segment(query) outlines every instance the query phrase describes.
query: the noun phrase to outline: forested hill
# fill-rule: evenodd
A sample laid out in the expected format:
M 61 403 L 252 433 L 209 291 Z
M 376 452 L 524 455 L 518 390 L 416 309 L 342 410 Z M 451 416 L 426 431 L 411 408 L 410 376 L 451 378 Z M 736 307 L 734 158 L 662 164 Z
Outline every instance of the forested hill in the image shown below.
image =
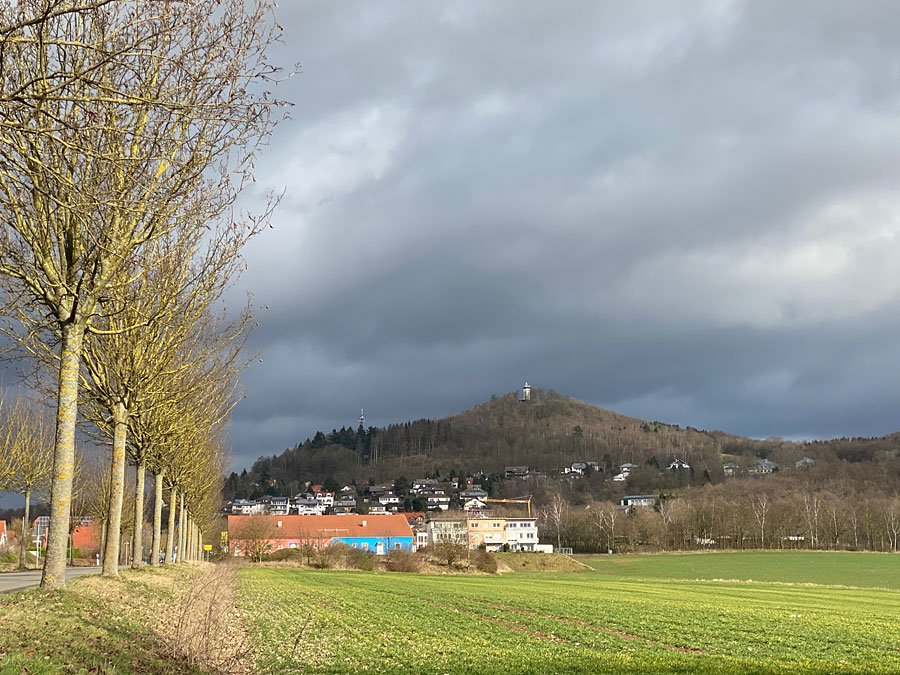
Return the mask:
M 469 473 L 502 474 L 506 466 L 523 465 L 550 473 L 576 461 L 597 461 L 606 474 L 625 462 L 656 470 L 677 457 L 690 464 L 692 481 L 720 481 L 724 462 L 766 457 L 786 467 L 804 456 L 826 461 L 869 461 L 900 457 L 900 439 L 898 435 L 869 439 L 840 439 L 797 444 L 776 439 L 759 440 L 624 416 L 548 390 L 533 389 L 530 402 L 519 402 L 515 392 L 500 396 L 454 416 L 395 424 L 382 428 L 344 428 L 327 433 L 322 432 L 279 455 L 260 457 L 249 471 L 233 474 L 226 485 L 225 498 L 258 496 L 264 493 L 288 495 L 298 492 L 306 483 L 365 481 L 389 482 L 402 475 L 408 478 Z

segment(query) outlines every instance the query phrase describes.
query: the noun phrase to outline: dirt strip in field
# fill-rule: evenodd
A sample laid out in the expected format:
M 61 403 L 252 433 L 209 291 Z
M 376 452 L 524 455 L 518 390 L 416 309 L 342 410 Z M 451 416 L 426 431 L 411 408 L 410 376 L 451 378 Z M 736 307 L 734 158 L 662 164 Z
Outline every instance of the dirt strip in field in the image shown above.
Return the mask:
M 503 604 L 479 600 L 478 603 L 491 607 L 524 615 L 553 620 L 562 623 L 583 627 L 607 634 L 617 636 L 625 639 L 643 642 L 648 644 L 657 645 L 670 650 L 679 652 L 701 654 L 706 653 L 704 649 L 683 647 L 655 640 L 642 636 L 635 635 L 601 626 L 582 620 L 569 617 L 554 616 Z

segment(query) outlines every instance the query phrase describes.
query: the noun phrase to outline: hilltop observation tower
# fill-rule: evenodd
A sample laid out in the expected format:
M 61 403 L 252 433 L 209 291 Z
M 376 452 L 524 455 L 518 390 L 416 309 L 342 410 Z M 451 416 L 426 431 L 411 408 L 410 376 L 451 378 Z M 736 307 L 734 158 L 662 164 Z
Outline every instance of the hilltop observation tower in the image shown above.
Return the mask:
M 519 402 L 529 402 L 531 399 L 531 388 L 526 380 L 523 389 L 522 387 L 521 393 L 519 398 Z

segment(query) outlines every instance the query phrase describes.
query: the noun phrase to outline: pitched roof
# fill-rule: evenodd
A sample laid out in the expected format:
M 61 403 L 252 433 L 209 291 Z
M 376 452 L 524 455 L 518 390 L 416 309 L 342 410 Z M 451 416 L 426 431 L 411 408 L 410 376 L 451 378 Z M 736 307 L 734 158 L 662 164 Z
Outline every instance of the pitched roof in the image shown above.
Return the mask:
M 349 514 L 345 515 L 297 515 L 275 516 L 228 516 L 229 538 L 240 540 L 245 529 L 255 527 L 257 523 L 264 523 L 269 527 L 268 539 L 315 539 L 377 537 L 412 537 L 412 531 L 405 515 L 401 514 L 380 515 L 376 514 L 360 515 Z M 281 521 L 281 528 L 276 524 Z

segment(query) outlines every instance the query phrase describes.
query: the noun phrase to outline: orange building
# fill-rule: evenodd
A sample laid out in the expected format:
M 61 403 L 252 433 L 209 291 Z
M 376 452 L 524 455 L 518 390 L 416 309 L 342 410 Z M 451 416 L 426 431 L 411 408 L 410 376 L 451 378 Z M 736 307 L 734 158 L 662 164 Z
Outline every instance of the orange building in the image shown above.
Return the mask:
M 505 519 L 501 518 L 479 518 L 477 519 L 468 519 L 469 548 L 478 548 L 483 544 L 488 551 L 500 551 L 505 541 Z
M 487 518 L 470 518 L 467 522 L 469 548 L 477 548 L 483 545 L 488 552 L 496 552 L 504 550 L 517 551 L 534 551 L 538 541 L 538 532 L 535 518 Z

